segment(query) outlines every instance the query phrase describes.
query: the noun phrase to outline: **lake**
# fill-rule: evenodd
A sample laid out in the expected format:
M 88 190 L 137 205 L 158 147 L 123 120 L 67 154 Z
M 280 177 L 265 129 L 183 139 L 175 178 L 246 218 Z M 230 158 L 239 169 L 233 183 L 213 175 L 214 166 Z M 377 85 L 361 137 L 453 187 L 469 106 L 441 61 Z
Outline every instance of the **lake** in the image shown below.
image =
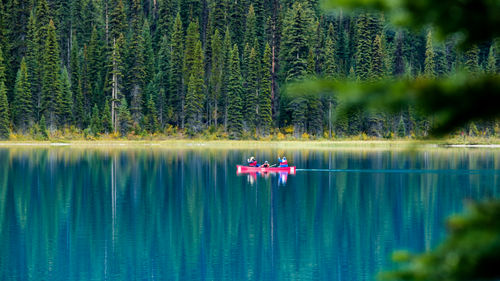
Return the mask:
M 249 149 L 199 147 L 170 149 L 162 146 L 118 147 L 99 148 L 79 147 L 0 147 L 0 280 L 312 280 L 374 280 L 377 272 L 394 268 L 389 256 L 394 250 L 405 249 L 415 252 L 429 250 L 443 240 L 446 233 L 444 222 L 448 216 L 463 211 L 466 201 L 500 196 L 500 149 L 422 148 L 414 150 L 378 148 L 314 149 L 279 149 L 274 147 Z M 297 166 L 297 174 L 251 174 L 237 175 L 235 166 L 253 155 L 260 161 L 267 160 L 274 164 L 278 156 L 286 155 L 290 164 Z

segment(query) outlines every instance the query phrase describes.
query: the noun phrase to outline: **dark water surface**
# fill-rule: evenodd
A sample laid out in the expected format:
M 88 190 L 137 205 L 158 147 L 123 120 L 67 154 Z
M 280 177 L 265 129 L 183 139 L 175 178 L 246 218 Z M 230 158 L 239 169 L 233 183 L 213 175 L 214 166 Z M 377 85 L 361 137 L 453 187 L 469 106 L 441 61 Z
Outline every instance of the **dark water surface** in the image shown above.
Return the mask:
M 500 150 L 486 149 L 437 149 L 412 151 L 398 150 L 286 150 L 289 161 L 300 169 L 296 175 L 237 176 L 235 166 L 254 153 L 258 160 L 276 160 L 278 151 L 269 149 L 252 150 L 136 148 L 95 149 L 75 148 L 0 148 L 0 280 L 311 280 L 373 280 L 377 272 L 391 268 L 390 253 L 398 248 L 424 252 L 443 240 L 445 232 L 444 219 L 451 214 L 463 211 L 466 200 L 500 196 Z

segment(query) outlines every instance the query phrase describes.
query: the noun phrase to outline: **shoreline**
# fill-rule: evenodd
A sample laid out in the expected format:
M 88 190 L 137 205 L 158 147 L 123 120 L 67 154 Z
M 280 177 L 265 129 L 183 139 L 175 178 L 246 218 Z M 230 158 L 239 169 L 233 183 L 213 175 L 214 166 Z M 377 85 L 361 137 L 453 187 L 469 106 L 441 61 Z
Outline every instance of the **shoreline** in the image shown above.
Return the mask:
M 63 141 L 59 140 L 45 141 L 0 141 L 0 148 L 5 147 L 118 147 L 148 147 L 171 148 L 217 148 L 234 149 L 257 148 L 294 148 L 317 149 L 361 148 L 408 148 L 412 149 L 419 148 L 500 148 L 500 143 L 480 143 L 476 142 L 472 143 L 458 143 L 453 140 L 447 139 L 439 140 L 312 140 L 308 141 L 300 140 L 269 141 L 263 140 L 192 140 L 184 139 L 182 140 L 77 140 Z

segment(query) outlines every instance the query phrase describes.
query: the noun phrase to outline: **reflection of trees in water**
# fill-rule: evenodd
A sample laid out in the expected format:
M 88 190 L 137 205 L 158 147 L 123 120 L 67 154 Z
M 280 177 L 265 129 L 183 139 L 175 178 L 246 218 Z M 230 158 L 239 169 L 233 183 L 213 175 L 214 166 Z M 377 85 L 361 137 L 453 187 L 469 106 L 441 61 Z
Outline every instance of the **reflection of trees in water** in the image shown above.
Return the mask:
M 328 279 L 332 276 L 342 276 L 349 280 L 359 273 L 370 274 L 385 265 L 387 256 L 393 250 L 407 244 L 420 250 L 435 245 L 442 237 L 442 219 L 446 214 L 461 211 L 463 197 L 479 198 L 500 193 L 496 177 L 481 175 L 458 175 L 447 177 L 431 174 L 370 174 L 340 173 L 330 174 L 298 173 L 282 188 L 278 186 L 278 175 L 250 186 L 245 177 L 236 177 L 234 168 L 247 152 L 212 150 L 114 149 L 13 148 L 0 150 L 0 242 L 0 251 L 9 255 L 0 270 L 8 270 L 8 274 L 49 277 L 48 264 L 62 275 L 77 272 L 87 279 L 124 274 L 132 278 L 140 276 L 164 276 L 168 279 L 188 279 L 204 276 L 208 279 L 287 279 L 299 276 L 309 276 Z M 384 167 L 390 169 L 500 169 L 499 154 L 483 150 L 431 150 L 427 152 L 373 151 L 326 151 L 289 151 L 286 156 L 298 167 L 339 169 Z M 273 152 L 265 150 L 259 158 L 270 158 Z M 9 248 L 16 244 L 15 257 Z

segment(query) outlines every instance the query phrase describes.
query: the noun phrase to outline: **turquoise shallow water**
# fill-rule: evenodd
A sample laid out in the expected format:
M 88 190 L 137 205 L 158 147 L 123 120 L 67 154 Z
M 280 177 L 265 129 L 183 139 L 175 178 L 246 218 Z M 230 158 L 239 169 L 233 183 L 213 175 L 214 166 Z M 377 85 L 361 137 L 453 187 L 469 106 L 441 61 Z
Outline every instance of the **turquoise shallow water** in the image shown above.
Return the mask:
M 295 175 L 237 175 L 235 165 L 241 163 L 252 154 L 260 160 L 267 159 L 274 163 L 278 152 L 270 149 L 250 150 L 133 148 L 99 149 L 67 148 L 0 148 L 0 280 L 308 280 L 373 280 L 377 272 L 393 267 L 389 257 L 393 250 L 424 251 L 438 244 L 445 235 L 444 221 L 447 216 L 462 211 L 467 200 L 500 197 L 500 150 L 474 149 L 433 149 L 428 151 L 350 150 L 280 150 L 299 169 Z

